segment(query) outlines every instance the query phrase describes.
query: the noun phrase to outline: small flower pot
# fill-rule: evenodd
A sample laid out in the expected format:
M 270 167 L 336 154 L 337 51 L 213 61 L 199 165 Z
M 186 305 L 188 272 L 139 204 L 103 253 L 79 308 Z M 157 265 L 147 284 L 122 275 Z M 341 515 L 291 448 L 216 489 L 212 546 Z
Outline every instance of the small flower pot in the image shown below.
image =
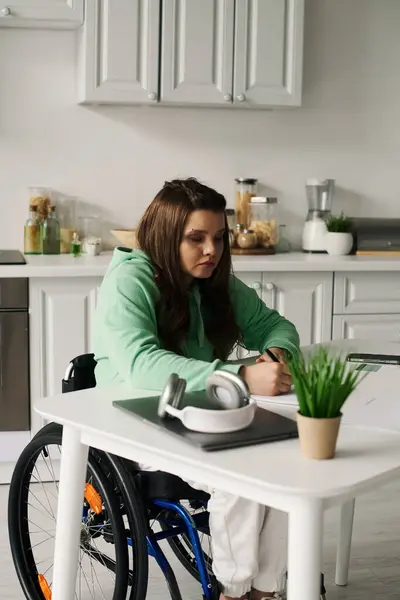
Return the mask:
M 353 244 L 353 237 L 351 233 L 347 233 L 327 232 L 325 235 L 325 243 L 326 249 L 329 255 L 339 256 L 349 254 L 352 248 Z
M 310 459 L 324 460 L 334 458 L 339 430 L 342 414 L 335 418 L 312 418 L 303 416 L 298 411 L 297 416 L 297 423 L 301 450 L 304 456 Z

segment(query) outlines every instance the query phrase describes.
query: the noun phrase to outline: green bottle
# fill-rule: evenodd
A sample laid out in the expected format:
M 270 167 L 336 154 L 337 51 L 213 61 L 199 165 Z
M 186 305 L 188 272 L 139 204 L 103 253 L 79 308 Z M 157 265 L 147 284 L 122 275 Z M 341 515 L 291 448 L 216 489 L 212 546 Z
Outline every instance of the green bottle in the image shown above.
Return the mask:
M 56 217 L 55 210 L 55 206 L 50 206 L 48 215 L 42 226 L 43 254 L 60 254 L 60 225 Z
M 79 257 L 81 253 L 81 243 L 76 232 L 74 232 L 73 237 L 73 239 L 71 243 L 71 255 L 74 257 Z

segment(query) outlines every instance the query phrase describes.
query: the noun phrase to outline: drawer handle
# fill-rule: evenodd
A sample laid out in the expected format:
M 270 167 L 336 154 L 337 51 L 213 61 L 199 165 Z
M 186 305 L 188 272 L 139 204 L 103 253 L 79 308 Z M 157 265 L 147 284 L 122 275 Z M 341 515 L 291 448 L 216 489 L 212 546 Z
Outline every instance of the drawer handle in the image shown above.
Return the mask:
M 269 291 L 272 291 L 274 288 L 275 287 L 273 283 L 272 282 L 268 282 L 266 285 L 266 289 Z
M 249 286 L 256 291 L 260 291 L 261 289 L 261 283 L 259 282 L 254 282 Z
M 6 17 L 11 16 L 11 9 L 7 6 L 2 9 L 0 14 L 1 14 L 2 17 Z

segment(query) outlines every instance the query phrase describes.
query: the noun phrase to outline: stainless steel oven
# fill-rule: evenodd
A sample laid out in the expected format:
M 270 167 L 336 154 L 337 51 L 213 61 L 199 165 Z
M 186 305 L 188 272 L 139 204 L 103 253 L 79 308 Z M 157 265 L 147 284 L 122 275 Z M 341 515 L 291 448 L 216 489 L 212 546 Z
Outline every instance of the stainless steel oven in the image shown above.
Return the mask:
M 28 278 L 0 278 L 0 431 L 22 431 L 30 429 L 30 396 L 29 373 L 29 343 Z

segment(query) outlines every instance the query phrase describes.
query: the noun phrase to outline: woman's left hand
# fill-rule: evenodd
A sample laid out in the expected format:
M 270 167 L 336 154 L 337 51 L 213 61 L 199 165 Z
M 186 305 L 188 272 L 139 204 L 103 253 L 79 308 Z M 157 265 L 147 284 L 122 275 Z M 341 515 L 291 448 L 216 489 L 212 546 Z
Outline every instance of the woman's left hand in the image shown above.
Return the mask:
M 279 359 L 279 361 L 286 364 L 288 362 L 287 359 L 285 351 L 283 349 L 275 347 L 272 347 L 268 349 Z M 267 362 L 273 362 L 273 361 L 269 355 L 265 352 L 265 353 L 261 355 L 256 359 L 256 363 Z

